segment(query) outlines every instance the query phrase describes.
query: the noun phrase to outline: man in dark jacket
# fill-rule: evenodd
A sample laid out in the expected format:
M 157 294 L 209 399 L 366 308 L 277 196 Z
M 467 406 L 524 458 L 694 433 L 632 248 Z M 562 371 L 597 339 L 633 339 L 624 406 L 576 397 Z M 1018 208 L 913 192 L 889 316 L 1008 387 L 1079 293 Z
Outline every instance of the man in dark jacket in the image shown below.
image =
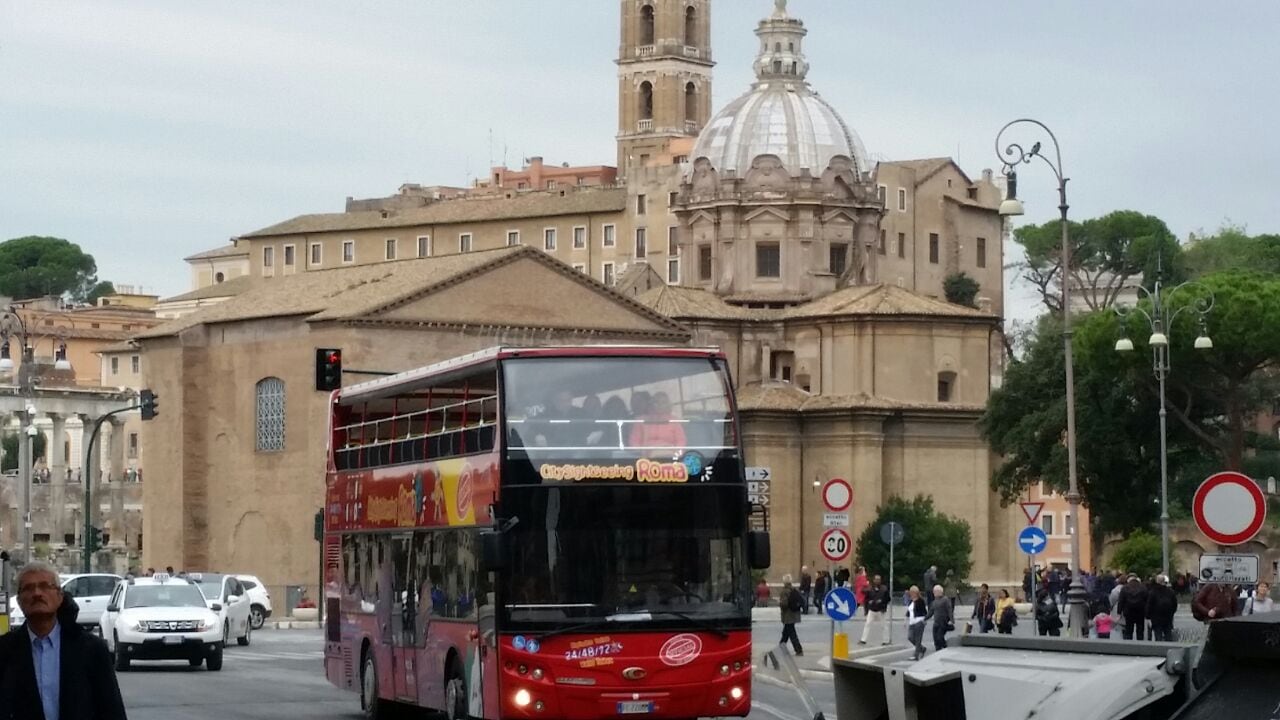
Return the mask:
M 812 582 L 814 582 L 807 566 L 802 566 L 800 575 L 799 590 L 804 602 L 803 614 L 808 614 L 811 600 Z
M 1123 637 L 1127 640 L 1136 639 L 1140 641 L 1145 640 L 1145 624 L 1148 593 L 1146 588 L 1140 581 L 1137 575 L 1130 574 L 1126 584 L 1120 592 L 1117 604 L 1117 612 L 1126 619 L 1123 631 Z
M 933 619 L 933 638 L 935 646 L 935 650 L 940 651 L 948 647 L 945 635 L 954 629 L 954 608 L 950 599 L 945 597 L 945 593 L 942 585 L 934 585 L 933 590 L 934 599 L 929 609 L 927 619 Z
M 59 586 L 57 571 L 44 563 L 30 563 L 17 576 L 18 602 L 27 620 L 0 638 L 0 720 L 123 720 L 127 717 L 112 665 L 111 655 L 105 643 L 77 625 L 78 608 L 72 599 L 65 598 Z
M 1169 579 L 1162 575 L 1157 575 L 1153 584 L 1149 587 L 1145 613 L 1151 627 L 1151 639 L 1155 641 L 1171 642 L 1174 617 L 1178 606 L 1178 602 L 1175 591 L 1169 584 Z
M 1201 586 L 1193 601 L 1192 606 L 1193 615 L 1196 619 L 1206 623 L 1221 619 L 1235 616 L 1236 605 L 1234 596 L 1227 586 L 1216 583 L 1209 583 Z

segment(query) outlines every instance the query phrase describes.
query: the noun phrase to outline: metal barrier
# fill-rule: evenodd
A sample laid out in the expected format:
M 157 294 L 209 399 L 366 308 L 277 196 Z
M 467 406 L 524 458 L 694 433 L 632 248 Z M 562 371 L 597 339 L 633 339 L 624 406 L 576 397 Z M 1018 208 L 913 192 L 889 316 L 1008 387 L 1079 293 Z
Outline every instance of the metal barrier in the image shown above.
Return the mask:
M 804 706 L 808 716 L 814 720 L 825 720 L 824 715 L 805 683 L 793 656 L 788 648 L 783 645 L 779 645 L 765 653 L 763 661 L 767 668 L 771 663 L 773 668 L 782 672 L 786 675 Z

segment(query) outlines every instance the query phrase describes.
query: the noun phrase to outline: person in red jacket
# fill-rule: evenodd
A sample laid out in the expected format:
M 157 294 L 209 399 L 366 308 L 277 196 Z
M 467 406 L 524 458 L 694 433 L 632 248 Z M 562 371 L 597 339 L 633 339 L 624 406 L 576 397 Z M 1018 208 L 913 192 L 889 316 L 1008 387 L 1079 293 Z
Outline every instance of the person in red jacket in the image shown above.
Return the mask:
M 853 581 L 853 590 L 858 607 L 866 607 L 866 597 L 865 593 L 869 583 L 866 572 L 865 566 L 858 566 L 855 577 Z
M 683 449 L 686 444 L 686 438 L 682 424 L 673 421 L 673 414 L 670 400 L 666 393 L 657 392 L 650 398 L 647 410 L 641 417 L 641 422 L 634 424 L 629 432 L 628 443 L 630 447 L 642 449 Z

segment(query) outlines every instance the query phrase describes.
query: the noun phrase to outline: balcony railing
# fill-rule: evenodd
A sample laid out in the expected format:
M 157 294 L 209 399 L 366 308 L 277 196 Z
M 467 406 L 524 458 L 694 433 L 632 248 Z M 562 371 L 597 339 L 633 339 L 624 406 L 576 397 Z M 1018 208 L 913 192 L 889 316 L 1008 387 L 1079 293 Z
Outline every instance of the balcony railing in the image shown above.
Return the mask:
M 642 119 L 637 121 L 637 132 L 652 132 L 654 128 L 654 121 L 651 119 Z
M 655 55 L 655 46 L 651 44 L 649 45 L 636 46 L 636 57 L 649 57 Z
M 683 47 L 684 55 L 688 57 L 693 57 L 695 58 L 700 57 L 700 49 L 696 47 L 687 45 Z
M 690 134 L 696 134 L 699 130 L 699 123 L 694 120 L 685 120 L 685 126 L 686 132 Z

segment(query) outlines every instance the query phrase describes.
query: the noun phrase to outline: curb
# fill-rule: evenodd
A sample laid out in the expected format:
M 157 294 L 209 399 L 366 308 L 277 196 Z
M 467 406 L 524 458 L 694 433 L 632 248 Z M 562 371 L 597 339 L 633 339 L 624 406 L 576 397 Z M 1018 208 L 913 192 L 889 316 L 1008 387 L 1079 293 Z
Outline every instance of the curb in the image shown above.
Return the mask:
M 279 630 L 298 629 L 319 629 L 321 626 L 318 621 L 280 620 L 278 621 L 269 621 L 265 623 L 263 629 L 275 629 Z

